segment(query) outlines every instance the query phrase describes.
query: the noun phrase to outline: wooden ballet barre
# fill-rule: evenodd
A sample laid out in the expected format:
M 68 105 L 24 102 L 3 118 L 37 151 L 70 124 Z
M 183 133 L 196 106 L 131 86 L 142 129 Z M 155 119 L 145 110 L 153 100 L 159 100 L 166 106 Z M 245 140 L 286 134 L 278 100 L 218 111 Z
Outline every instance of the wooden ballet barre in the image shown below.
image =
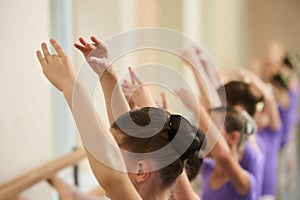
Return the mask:
M 69 166 L 75 165 L 77 163 L 81 160 L 86 157 L 85 150 L 83 149 L 79 149 L 69 154 L 52 161 L 42 166 L 23 175 L 15 179 L 1 185 L 0 186 L 0 200 L 9 199 L 14 197 L 23 191 L 27 189 L 33 185 L 41 181 L 47 180 L 53 176 L 59 171 Z

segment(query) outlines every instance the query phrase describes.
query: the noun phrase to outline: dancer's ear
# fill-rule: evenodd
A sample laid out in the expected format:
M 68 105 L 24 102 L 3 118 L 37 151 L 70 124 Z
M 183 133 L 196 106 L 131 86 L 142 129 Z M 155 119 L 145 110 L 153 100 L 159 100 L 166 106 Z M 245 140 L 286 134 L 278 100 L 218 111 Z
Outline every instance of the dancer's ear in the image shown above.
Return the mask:
M 141 183 L 147 180 L 148 179 L 151 172 L 149 172 L 149 168 L 148 164 L 144 161 L 139 161 L 137 164 L 137 170 L 136 174 L 135 179 L 137 183 Z

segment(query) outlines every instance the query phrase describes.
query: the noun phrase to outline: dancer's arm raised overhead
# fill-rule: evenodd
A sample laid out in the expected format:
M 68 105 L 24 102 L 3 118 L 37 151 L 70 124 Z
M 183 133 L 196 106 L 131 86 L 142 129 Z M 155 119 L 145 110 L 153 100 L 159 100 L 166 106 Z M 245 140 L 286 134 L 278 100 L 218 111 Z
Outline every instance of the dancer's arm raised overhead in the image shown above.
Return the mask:
M 275 130 L 277 130 L 280 126 L 281 122 L 278 108 L 276 100 L 273 92 L 269 86 L 255 74 L 252 72 L 247 70 L 241 69 L 236 73 L 242 78 L 246 78 L 250 80 L 253 85 L 254 85 L 260 90 L 264 97 L 264 108 L 267 112 L 269 117 L 269 125 L 270 129 Z
M 206 68 L 208 67 L 203 65 L 206 64 L 201 60 L 201 56 L 198 51 L 200 50 L 194 47 L 189 49 L 185 49 L 182 53 L 182 57 L 187 63 L 190 67 L 193 73 L 196 80 L 199 92 L 200 95 L 201 93 L 201 98 L 203 101 L 204 105 L 206 109 L 210 109 L 214 107 L 218 107 L 221 106 L 221 101 L 214 85 L 213 82 L 219 80 L 211 80 Z
M 44 43 L 41 45 L 42 51 L 37 51 L 37 56 L 43 71 L 48 80 L 59 90 L 63 93 L 74 116 L 75 114 L 73 108 L 73 90 L 75 82 L 75 72 L 68 57 L 59 44 L 52 38 L 50 41 L 58 55 L 50 53 L 46 44 Z M 87 155 L 91 166 L 98 181 L 105 191 L 107 196 L 112 199 L 141 199 L 131 182 L 127 174 L 113 169 L 104 164 L 97 159 L 87 150 Z M 108 165 L 114 167 L 125 166 L 124 160 L 116 142 L 111 133 L 110 134 L 99 116 L 97 116 L 98 120 L 89 119 L 85 119 L 85 122 L 76 121 L 81 137 L 84 138 L 86 134 L 91 137 L 104 139 L 99 141 L 98 150 L 104 152 L 109 152 L 111 157 L 107 157 Z M 85 97 L 85 92 L 78 87 L 78 92 L 81 98 L 81 105 L 85 107 L 82 110 L 82 116 L 77 116 L 82 118 L 94 116 L 94 110 L 91 102 Z M 87 125 L 93 126 L 86 128 Z M 113 145 L 114 149 L 110 149 Z M 84 146 L 88 149 L 89 147 Z
M 188 91 L 184 89 L 180 90 L 176 91 L 176 93 L 183 102 L 189 108 L 191 108 L 195 115 L 198 115 L 199 123 L 198 127 L 206 134 L 207 144 L 206 148 L 211 149 L 210 154 L 220 163 L 222 163 L 222 166 L 225 170 L 230 180 L 234 186 L 238 194 L 242 196 L 246 195 L 249 193 L 251 185 L 250 175 L 243 169 L 237 161 L 235 157 L 231 153 L 231 151 L 225 139 L 222 134 L 222 130 L 212 120 L 212 116 L 210 116 L 206 109 L 198 102 L 198 110 L 194 109 L 191 104 L 188 103 L 189 100 L 184 97 L 193 95 Z
M 81 37 L 79 38 L 79 42 L 74 44 L 77 49 L 81 51 L 87 62 L 98 76 L 101 84 L 105 99 L 107 111 L 109 119 L 110 125 L 121 115 L 126 112 L 130 110 L 128 104 L 120 86 L 118 83 L 118 77 L 116 72 L 112 64 L 110 63 L 108 50 L 105 44 L 96 37 L 92 35 L 91 40 L 92 42 L 88 43 L 86 40 Z

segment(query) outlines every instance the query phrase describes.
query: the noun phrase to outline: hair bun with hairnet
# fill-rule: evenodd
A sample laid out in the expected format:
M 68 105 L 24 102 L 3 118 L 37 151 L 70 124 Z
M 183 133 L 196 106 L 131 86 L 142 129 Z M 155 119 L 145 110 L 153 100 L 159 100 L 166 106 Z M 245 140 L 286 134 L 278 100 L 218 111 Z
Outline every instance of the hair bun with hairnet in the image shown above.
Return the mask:
M 201 149 L 204 149 L 206 144 L 205 135 L 194 126 L 185 118 L 183 116 L 177 115 L 170 115 L 170 119 L 167 126 L 168 126 L 168 134 L 170 142 L 172 142 L 172 146 L 175 151 L 180 155 L 180 159 L 183 160 L 187 159 Z M 182 147 L 188 147 L 187 149 L 183 149 Z

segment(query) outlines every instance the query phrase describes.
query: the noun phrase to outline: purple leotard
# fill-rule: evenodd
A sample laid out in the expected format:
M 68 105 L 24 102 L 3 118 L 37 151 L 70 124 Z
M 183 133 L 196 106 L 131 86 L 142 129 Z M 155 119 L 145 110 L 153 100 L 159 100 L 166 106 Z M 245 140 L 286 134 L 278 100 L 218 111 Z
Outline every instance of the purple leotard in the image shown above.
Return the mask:
M 293 128 L 297 125 L 298 121 L 298 107 L 299 97 L 299 93 L 297 89 L 293 90 L 289 90 L 289 95 L 290 103 L 288 107 L 284 108 L 279 104 L 278 106 L 279 108 L 280 117 L 282 122 L 282 126 L 283 126 L 281 134 L 281 144 L 280 142 L 281 147 L 284 147 L 289 141 L 291 136 L 291 132 Z
M 213 171 L 215 165 L 214 162 L 206 159 L 204 159 L 201 168 L 200 172 L 203 178 L 203 190 L 201 200 L 255 200 L 257 199 L 256 190 L 256 183 L 255 179 L 252 174 L 249 173 L 250 183 L 250 190 L 248 194 L 249 195 L 243 196 L 239 195 L 236 191 L 233 184 L 232 184 L 230 180 L 226 181 L 220 188 L 215 190 L 210 187 L 210 178 Z
M 246 142 L 245 147 L 244 153 L 242 159 L 240 160 L 240 164 L 243 168 L 244 169 L 253 175 L 256 181 L 257 191 L 257 199 L 259 199 L 261 195 L 262 186 L 264 169 L 264 157 L 262 153 L 263 152 L 260 152 L 253 147 L 251 145 L 249 142 Z
M 280 148 L 281 136 L 282 126 L 281 126 L 276 130 L 272 130 L 268 128 L 264 128 L 258 131 L 257 136 L 257 142 L 264 156 L 265 160 L 263 176 L 262 189 L 262 195 L 275 195 L 276 193 L 276 186 L 277 182 L 276 180 L 277 176 L 278 160 L 278 156 Z

